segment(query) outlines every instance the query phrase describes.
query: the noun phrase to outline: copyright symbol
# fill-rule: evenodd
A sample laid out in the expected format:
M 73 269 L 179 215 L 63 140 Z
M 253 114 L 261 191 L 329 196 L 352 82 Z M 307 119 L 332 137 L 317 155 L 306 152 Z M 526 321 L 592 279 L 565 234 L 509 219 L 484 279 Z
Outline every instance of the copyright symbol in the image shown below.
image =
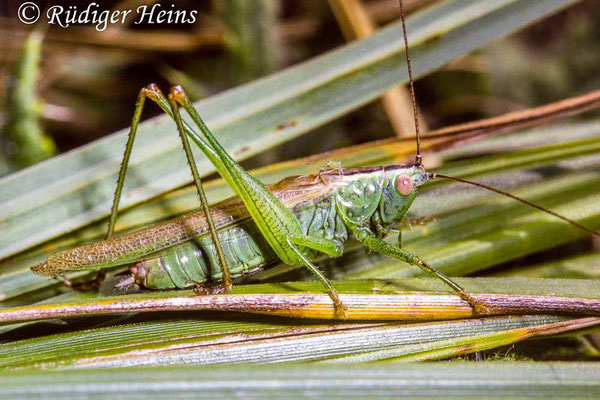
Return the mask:
M 18 17 L 21 22 L 27 24 L 33 24 L 39 19 L 40 15 L 40 9 L 35 3 L 31 2 L 25 2 L 19 7 L 18 12 Z

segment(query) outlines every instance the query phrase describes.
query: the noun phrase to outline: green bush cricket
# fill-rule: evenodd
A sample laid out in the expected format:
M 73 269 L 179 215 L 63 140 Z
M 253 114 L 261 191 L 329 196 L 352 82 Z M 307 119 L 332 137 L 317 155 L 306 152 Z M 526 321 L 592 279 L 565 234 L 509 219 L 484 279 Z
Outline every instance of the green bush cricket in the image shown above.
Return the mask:
M 471 184 L 495 191 L 542 210 L 594 234 L 598 233 L 556 214 L 508 194 L 482 185 L 446 176 L 429 174 L 421 165 L 418 120 L 415 114 L 417 153 L 415 164 L 355 169 L 337 169 L 324 171 L 312 179 L 306 177 L 282 182 L 273 194 L 235 162 L 218 143 L 195 110 L 181 87 L 173 87 L 167 99 L 153 84 L 140 92 L 116 191 L 106 240 L 51 255 L 47 261 L 32 269 L 40 275 L 55 276 L 66 272 L 132 264 L 130 280 L 151 289 L 198 287 L 199 292 L 206 282 L 221 280 L 226 291 L 231 287 L 230 269 L 234 276 L 264 268 L 278 259 L 289 265 L 304 265 L 324 284 L 333 302 L 338 316 L 343 317 L 344 307 L 333 287 L 313 263 L 316 253 L 323 253 L 334 258 L 343 252 L 343 245 L 351 233 L 367 248 L 419 267 L 445 282 L 478 312 L 481 306 L 466 291 L 413 254 L 382 240 L 383 236 L 395 230 L 416 197 L 420 185 L 432 178 L 441 177 Z M 204 210 L 159 225 L 113 238 L 112 233 L 118 209 L 118 204 L 129 157 L 145 98 L 153 100 L 175 120 Z M 250 221 L 228 226 L 226 215 L 218 218 L 219 232 L 209 213 L 187 140 L 187 134 L 191 137 L 239 197 L 222 206 L 225 215 L 228 205 L 243 203 L 251 217 Z M 179 107 L 183 107 L 203 134 L 204 140 L 180 119 Z M 407 40 L 404 32 L 411 90 L 414 105 L 414 93 Z M 303 190 L 315 191 L 309 201 L 297 192 Z M 211 235 L 211 242 L 201 239 L 207 233 Z

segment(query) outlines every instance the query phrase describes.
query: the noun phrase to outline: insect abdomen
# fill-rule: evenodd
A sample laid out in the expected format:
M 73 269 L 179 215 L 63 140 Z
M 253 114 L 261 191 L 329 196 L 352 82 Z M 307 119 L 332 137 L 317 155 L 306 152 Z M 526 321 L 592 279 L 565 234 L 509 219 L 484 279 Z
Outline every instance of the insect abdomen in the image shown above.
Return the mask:
M 203 235 L 193 240 L 174 247 L 160 253 L 154 258 L 136 263 L 131 269 L 137 282 L 150 289 L 160 289 L 189 288 L 194 286 L 195 284 L 221 280 L 222 276 L 218 260 L 215 254 L 214 246 L 209 236 Z M 276 261 L 277 257 L 271 249 L 252 221 L 246 221 L 239 225 L 220 231 L 219 236 L 230 272 L 233 277 L 253 272 Z
M 156 257 L 136 263 L 131 269 L 137 282 L 150 289 L 159 289 L 190 288 L 195 284 L 221 280 L 221 271 L 212 240 L 206 234 L 198 237 L 193 241 L 189 241 L 159 253 Z M 277 261 L 277 257 L 252 220 L 248 220 L 220 231 L 219 236 L 231 275 L 235 277 L 257 271 Z M 333 196 L 326 196 L 318 202 L 294 210 L 300 222 L 303 234 L 346 242 L 348 234 L 342 220 L 337 213 Z

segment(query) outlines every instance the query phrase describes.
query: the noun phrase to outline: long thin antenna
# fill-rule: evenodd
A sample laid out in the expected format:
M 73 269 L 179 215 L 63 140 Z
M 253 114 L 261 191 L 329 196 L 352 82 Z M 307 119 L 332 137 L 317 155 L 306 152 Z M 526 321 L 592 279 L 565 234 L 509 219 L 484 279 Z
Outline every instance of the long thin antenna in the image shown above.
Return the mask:
M 541 211 L 551 215 L 596 236 L 600 236 L 600 232 L 587 227 L 581 224 L 545 208 L 501 190 L 479 183 L 441 174 L 434 173 L 429 175 L 430 179 L 443 178 L 466 184 L 472 185 L 484 189 L 503 195 Z
M 407 32 L 403 5 L 403 1 L 399 0 L 400 8 L 400 12 L 402 24 L 406 58 L 409 78 L 409 86 L 410 90 L 413 109 L 414 119 L 415 125 L 416 147 L 416 163 L 418 166 L 422 165 L 422 158 L 420 150 L 420 135 L 418 114 L 413 80 L 412 69 L 410 59 L 410 53 L 407 36 Z

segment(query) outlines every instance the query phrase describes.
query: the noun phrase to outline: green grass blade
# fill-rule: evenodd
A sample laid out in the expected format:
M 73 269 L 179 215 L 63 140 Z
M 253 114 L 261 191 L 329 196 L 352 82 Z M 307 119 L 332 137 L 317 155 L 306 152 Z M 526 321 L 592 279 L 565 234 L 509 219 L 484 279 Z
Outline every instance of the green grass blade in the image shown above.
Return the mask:
M 92 368 L 96 367 L 121 368 L 133 366 L 241 364 L 250 363 L 284 363 L 304 361 L 317 361 L 333 363 L 377 361 L 393 359 L 406 361 L 438 359 L 514 343 L 527 338 L 563 332 L 600 324 L 597 318 L 570 319 L 556 316 L 513 316 L 492 318 L 410 324 L 317 325 L 311 324 L 295 325 L 288 321 L 234 322 L 190 319 L 131 324 L 106 328 L 92 329 L 22 341 L 16 344 L 0 346 L 0 367 L 8 370 L 31 367 L 56 368 Z
M 493 273 L 494 276 L 515 276 L 535 278 L 558 278 L 591 279 L 600 279 L 600 252 L 596 251 L 585 254 L 568 257 L 538 264 L 521 267 L 516 267 L 500 271 Z
M 393 365 L 318 366 L 312 365 L 268 366 L 184 366 L 149 368 L 134 368 L 114 370 L 92 369 L 77 371 L 26 371 L 1 374 L 0 389 L 5 399 L 79 399 L 83 397 L 91 399 L 115 399 L 122 398 L 146 400 L 196 397 L 200 394 L 215 399 L 243 396 L 249 398 L 327 398 L 331 399 L 370 398 L 396 398 L 400 396 L 412 398 L 495 398 L 572 399 L 595 398 L 600 390 L 600 366 L 593 363 L 552 363 L 502 362 L 480 363 L 446 362 L 440 363 Z

